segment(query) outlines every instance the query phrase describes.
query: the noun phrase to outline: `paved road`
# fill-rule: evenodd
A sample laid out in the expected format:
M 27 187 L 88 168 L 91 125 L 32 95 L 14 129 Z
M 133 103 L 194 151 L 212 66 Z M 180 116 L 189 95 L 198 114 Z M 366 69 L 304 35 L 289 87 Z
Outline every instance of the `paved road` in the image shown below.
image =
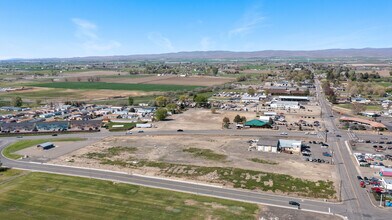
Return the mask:
M 337 171 L 340 177 L 341 193 L 343 204 L 347 211 L 342 214 L 350 219 L 389 219 L 392 212 L 391 210 L 374 207 L 366 190 L 360 187 L 356 177 L 359 174 L 356 168 L 356 164 L 354 163 L 354 159 L 346 145 L 346 141 L 350 139 L 349 133 L 345 131 L 340 131 L 335 124 L 335 117 L 329 117 L 334 116 L 332 110 L 331 105 L 327 102 L 325 97 L 321 90 L 320 82 L 316 79 L 316 84 L 317 98 L 319 99 L 320 105 L 323 110 L 323 114 L 322 116 L 329 134 L 328 143 L 332 143 L 334 154 L 334 159 Z M 342 136 L 340 139 L 335 136 L 338 134 Z

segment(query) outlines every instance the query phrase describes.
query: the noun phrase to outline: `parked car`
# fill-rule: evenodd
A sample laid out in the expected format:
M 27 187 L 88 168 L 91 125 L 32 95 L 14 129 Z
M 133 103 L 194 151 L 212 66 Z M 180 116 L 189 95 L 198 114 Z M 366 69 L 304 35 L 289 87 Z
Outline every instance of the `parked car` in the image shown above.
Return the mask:
M 360 176 L 357 176 L 357 179 L 361 181 L 364 179 Z
M 131 131 L 127 131 L 126 134 L 127 135 L 131 135 L 133 133 Z
M 287 132 L 284 132 L 280 133 L 280 135 L 288 135 L 288 133 Z
M 338 134 L 338 135 L 335 136 L 338 137 L 340 137 L 338 138 L 342 137 L 342 136 Z
M 144 131 L 143 130 L 139 130 L 138 133 L 144 133 Z
M 17 138 L 23 138 L 23 136 L 17 136 Z
M 183 132 L 183 129 L 178 129 L 177 132 Z
M 58 136 L 58 134 L 52 134 L 52 136 Z

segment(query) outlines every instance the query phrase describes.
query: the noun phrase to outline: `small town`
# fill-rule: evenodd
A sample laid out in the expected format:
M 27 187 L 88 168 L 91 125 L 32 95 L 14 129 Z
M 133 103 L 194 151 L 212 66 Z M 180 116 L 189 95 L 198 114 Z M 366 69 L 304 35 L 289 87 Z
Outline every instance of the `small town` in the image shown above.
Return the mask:
M 5 0 L 0 2 L 0 26 L 4 32 L 0 49 L 0 219 L 251 219 L 264 220 L 299 219 L 332 220 L 343 219 L 380 220 L 389 219 L 392 212 L 392 49 L 389 40 L 392 36 L 388 28 L 392 4 L 388 1 L 307 1 L 176 1 L 94 1 L 90 2 Z M 369 17 L 358 23 L 356 13 L 371 9 Z

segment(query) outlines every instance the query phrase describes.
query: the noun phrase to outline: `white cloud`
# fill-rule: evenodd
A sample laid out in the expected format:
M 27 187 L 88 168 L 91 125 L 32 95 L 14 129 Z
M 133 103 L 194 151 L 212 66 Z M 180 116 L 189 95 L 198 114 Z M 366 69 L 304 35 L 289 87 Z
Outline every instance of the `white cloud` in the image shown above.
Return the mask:
M 259 7 L 257 6 L 253 6 L 252 8 L 244 13 L 242 17 L 237 23 L 228 33 L 229 36 L 244 35 L 251 33 L 254 29 L 259 28 L 265 19 L 260 13 L 259 11 Z
M 157 32 L 153 32 L 149 33 L 148 36 L 147 36 L 149 40 L 158 46 L 163 48 L 169 51 L 173 51 L 174 49 L 174 48 L 171 41 L 166 37 L 161 34 L 162 33 Z
M 106 42 L 100 39 L 97 32 L 98 28 L 99 27 L 95 24 L 89 21 L 83 19 L 77 18 L 73 18 L 72 21 L 75 25 L 77 30 L 76 31 L 75 35 L 78 39 L 82 41 L 81 45 L 85 50 L 90 51 L 108 51 L 112 50 L 121 46 L 121 43 L 118 42 L 114 40 L 109 40 L 111 41 Z
M 200 42 L 201 50 L 205 51 L 210 50 L 213 44 L 212 40 L 208 37 L 203 37 Z
M 98 39 L 98 37 L 96 33 L 97 29 L 97 26 L 93 23 L 86 20 L 81 19 L 77 18 L 73 18 L 72 21 L 76 26 L 77 27 L 76 36 L 79 38 Z

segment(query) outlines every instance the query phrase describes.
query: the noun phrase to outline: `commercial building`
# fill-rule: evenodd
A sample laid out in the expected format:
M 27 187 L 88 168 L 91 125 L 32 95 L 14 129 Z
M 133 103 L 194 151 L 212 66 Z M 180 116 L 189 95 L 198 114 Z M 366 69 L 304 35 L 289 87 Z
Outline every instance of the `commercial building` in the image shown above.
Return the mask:
M 382 130 L 387 130 L 387 127 L 383 124 L 378 122 L 372 121 L 365 119 L 354 117 L 346 117 L 344 116 L 340 118 L 341 123 L 342 122 L 355 123 L 364 125 L 373 128 L 371 129 Z
M 255 119 L 245 122 L 244 126 L 247 126 L 253 128 L 271 128 L 271 126 L 270 121 L 264 121 L 256 119 Z
M 300 106 L 298 102 L 294 101 L 276 101 L 270 104 L 271 109 L 272 108 L 275 109 L 300 109 Z
M 295 153 L 300 153 L 301 151 L 302 141 L 294 140 L 279 139 L 278 144 L 278 149 L 281 151 Z
M 302 102 L 306 102 L 310 101 L 310 100 L 308 96 L 278 96 L 278 100 L 283 101 L 293 101 Z
M 277 153 L 278 149 L 277 142 L 272 140 L 266 140 L 262 138 L 260 138 L 258 142 L 257 142 L 255 147 L 257 150 L 258 151 L 266 152 Z
M 266 98 L 267 96 L 263 94 L 264 95 L 257 95 L 253 96 L 246 94 L 244 94 L 241 98 L 241 102 L 259 102 L 261 100 Z

